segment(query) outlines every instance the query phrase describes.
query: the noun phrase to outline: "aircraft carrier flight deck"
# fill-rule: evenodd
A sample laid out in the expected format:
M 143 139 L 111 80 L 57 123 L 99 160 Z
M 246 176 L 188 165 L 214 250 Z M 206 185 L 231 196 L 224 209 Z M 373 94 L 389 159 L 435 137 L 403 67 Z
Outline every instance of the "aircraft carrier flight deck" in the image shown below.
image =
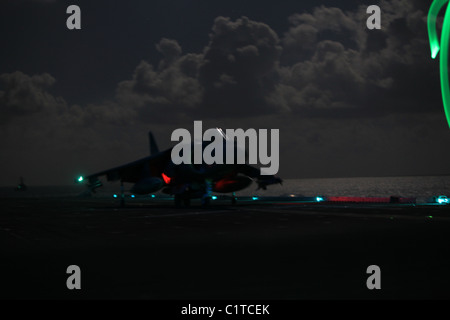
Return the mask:
M 176 208 L 170 199 L 153 200 L 129 199 L 123 208 L 115 198 L 89 198 L 48 198 L 1 199 L 0 238 L 2 257 L 0 263 L 2 288 L 0 294 L 2 298 L 77 299 L 446 299 L 450 297 L 448 289 L 450 283 L 448 245 L 450 241 L 450 205 L 403 203 L 359 203 L 246 199 L 238 199 L 237 205 L 231 205 L 228 199 L 218 199 L 207 208 L 193 201 L 190 207 Z M 80 266 L 83 273 L 83 289 L 76 292 L 67 290 L 65 283 L 67 278 L 66 267 L 74 264 Z M 366 269 L 371 265 L 380 266 L 382 274 L 381 290 L 368 290 L 366 284 L 368 275 Z

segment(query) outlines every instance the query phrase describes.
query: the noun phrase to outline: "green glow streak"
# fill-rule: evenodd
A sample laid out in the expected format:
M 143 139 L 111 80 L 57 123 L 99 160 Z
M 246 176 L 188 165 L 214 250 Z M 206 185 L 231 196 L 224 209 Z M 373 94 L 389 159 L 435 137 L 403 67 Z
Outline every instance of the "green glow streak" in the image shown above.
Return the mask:
M 446 13 L 445 12 L 440 44 L 437 35 L 436 23 L 437 15 L 444 5 L 449 0 L 435 0 L 432 4 L 429 11 L 427 24 L 432 58 L 435 59 L 440 50 L 440 72 L 441 88 L 444 110 L 449 128 L 450 126 L 450 93 L 448 67 L 448 59 L 450 36 L 450 6 L 447 6 Z
M 444 21 L 441 38 L 441 45 L 442 45 L 440 57 L 440 69 L 441 87 L 444 109 L 449 127 L 450 127 L 450 89 L 449 85 L 448 64 L 448 57 L 450 30 L 450 6 L 448 6 L 445 14 Z
M 81 176 L 78 178 L 78 182 L 82 182 L 84 180 L 83 176 Z
M 439 40 L 437 35 L 436 20 L 440 10 L 444 6 L 447 1 L 448 0 L 435 0 L 432 4 L 429 11 L 428 16 L 427 23 L 431 53 L 432 58 L 435 59 L 440 49 L 440 47 Z

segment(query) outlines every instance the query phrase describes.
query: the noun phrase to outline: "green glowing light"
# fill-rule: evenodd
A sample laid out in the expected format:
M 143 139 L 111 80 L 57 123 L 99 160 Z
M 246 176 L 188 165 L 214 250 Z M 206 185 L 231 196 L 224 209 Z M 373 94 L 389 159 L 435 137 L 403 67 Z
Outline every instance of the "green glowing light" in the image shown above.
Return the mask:
M 439 40 L 437 34 L 436 22 L 439 12 L 448 0 L 435 0 L 430 7 L 428 15 L 427 23 L 431 53 L 432 58 L 435 59 L 440 49 L 440 45 Z
M 450 93 L 448 67 L 448 58 L 450 38 L 450 6 L 447 6 L 446 13 L 445 13 L 440 43 L 437 34 L 436 22 L 439 12 L 448 1 L 449 0 L 434 0 L 429 10 L 427 22 L 430 45 L 432 59 L 435 59 L 440 50 L 440 74 L 442 98 L 446 117 L 449 126 L 450 128 Z
M 84 180 L 83 176 L 81 176 L 78 178 L 78 182 L 82 182 Z

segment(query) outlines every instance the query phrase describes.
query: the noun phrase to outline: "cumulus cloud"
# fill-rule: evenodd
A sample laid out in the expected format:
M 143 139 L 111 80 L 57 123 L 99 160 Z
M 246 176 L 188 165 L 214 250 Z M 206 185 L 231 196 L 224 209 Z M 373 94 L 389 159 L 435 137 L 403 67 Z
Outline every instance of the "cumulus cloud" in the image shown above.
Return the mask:
M 286 108 L 306 116 L 364 116 L 383 115 L 399 112 L 424 112 L 440 110 L 438 83 L 432 80 L 438 80 L 437 68 L 429 58 L 429 51 L 426 30 L 426 13 L 409 1 L 381 1 L 380 6 L 382 10 L 382 30 L 369 30 L 364 26 L 368 16 L 365 11 L 366 7 L 361 6 L 355 11 L 345 12 L 337 8 L 317 7 L 312 13 L 294 14 L 289 19 L 291 26 L 282 39 L 283 49 L 281 60 L 283 75 L 274 98 L 284 104 Z
M 164 110 L 171 110 L 172 119 L 185 119 L 186 115 L 207 117 L 226 116 L 245 117 L 257 114 L 291 114 L 319 117 L 354 117 L 384 115 L 394 112 L 427 112 L 440 110 L 437 66 L 429 57 L 426 29 L 426 14 L 424 8 L 414 2 L 402 0 L 380 2 L 382 13 L 382 30 L 367 30 L 366 25 L 367 14 L 365 5 L 347 12 L 337 8 L 321 6 L 307 13 L 297 13 L 288 17 L 291 26 L 281 37 L 267 24 L 243 17 L 234 21 L 225 17 L 215 18 L 209 42 L 200 54 L 183 54 L 181 47 L 176 40 L 163 39 L 155 46 L 163 56 L 156 68 L 146 61 L 141 62 L 136 69 L 132 79 L 119 84 L 117 98 L 121 104 L 132 103 L 149 122 Z
M 273 112 L 277 111 L 266 99 L 273 90 L 278 82 L 278 61 L 282 49 L 279 45 L 279 39 L 276 33 L 266 24 L 250 20 L 245 17 L 232 22 L 229 18 L 219 17 L 214 21 L 213 32 L 210 36 L 210 42 L 204 51 L 204 57 L 199 76 L 200 82 L 205 89 L 204 102 L 204 108 L 214 115 L 235 114 L 239 116 L 252 115 L 256 112 L 261 113 Z
M 163 38 L 154 47 L 162 56 L 156 65 L 144 60 L 139 63 L 130 79 L 122 81 L 117 85 L 115 96 L 104 102 L 82 106 L 70 106 L 62 99 L 47 93 L 56 80 L 49 74 L 30 76 L 19 72 L 1 75 L 0 107 L 8 119 L 25 113 L 67 111 L 72 122 L 83 124 L 98 122 L 117 124 L 176 122 L 210 117 L 251 117 L 268 114 L 284 114 L 305 117 L 361 117 L 394 113 L 438 111 L 441 107 L 436 63 L 430 59 L 426 31 L 426 11 L 419 3 L 403 0 L 383 1 L 379 4 L 382 10 L 382 30 L 368 30 L 365 25 L 368 16 L 363 5 L 351 11 L 322 6 L 305 13 L 297 13 L 287 17 L 290 28 L 280 36 L 267 24 L 244 17 L 234 20 L 224 17 L 217 17 L 212 26 L 209 42 L 200 53 L 184 53 L 180 44 L 174 39 Z
M 17 121 L 21 118 L 33 117 L 37 116 L 47 123 L 50 118 L 54 122 L 62 123 L 68 125 L 87 126 L 93 123 L 99 123 L 118 124 L 129 123 L 137 118 L 133 108 L 126 108 L 113 101 L 108 101 L 98 104 L 89 104 L 85 106 L 73 105 L 68 104 L 62 97 L 54 96 L 51 92 L 52 87 L 56 81 L 54 77 L 47 73 L 33 75 L 31 76 L 17 70 L 16 72 L 0 74 L 0 111 L 2 115 L 0 119 L 0 124 L 13 123 Z
M 5 73 L 0 75 L 0 111 L 2 114 L 2 121 L 5 122 L 12 118 L 38 113 L 46 114 L 63 112 L 66 106 L 66 102 L 61 98 L 55 97 L 47 91 L 56 81 L 54 77 L 46 73 L 39 75 L 30 76 L 18 71 L 11 73 Z
M 177 41 L 163 38 L 155 47 L 163 56 L 157 68 L 145 61 L 138 65 L 131 80 L 121 82 L 118 86 L 116 98 L 121 105 L 131 105 L 138 109 L 142 119 L 153 121 L 166 112 L 170 112 L 172 121 L 179 118 L 200 116 L 204 117 L 222 115 L 248 116 L 256 112 L 262 113 L 277 112 L 266 99 L 275 88 L 278 78 L 277 63 L 281 51 L 277 34 L 266 24 L 249 20 L 246 16 L 233 22 L 229 18 L 219 17 L 215 19 L 209 43 L 200 54 L 189 53 L 182 55 L 182 49 Z
M 163 121 L 173 121 L 187 113 L 190 113 L 198 109 L 202 101 L 203 89 L 197 78 L 198 66 L 200 59 L 199 55 L 193 54 L 188 54 L 168 63 L 169 59 L 163 61 L 157 71 L 152 65 L 143 60 L 136 68 L 132 79 L 119 83 L 116 92 L 116 100 L 118 104 L 124 108 L 134 109 L 141 120 L 147 123 Z M 171 117 L 167 117 L 170 113 Z

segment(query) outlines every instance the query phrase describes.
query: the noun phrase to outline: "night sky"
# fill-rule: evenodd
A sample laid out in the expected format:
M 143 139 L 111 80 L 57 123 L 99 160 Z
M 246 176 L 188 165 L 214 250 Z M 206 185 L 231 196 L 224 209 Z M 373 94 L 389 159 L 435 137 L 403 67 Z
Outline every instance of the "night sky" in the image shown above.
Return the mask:
M 0 186 L 14 186 L 22 175 L 28 185 L 69 185 L 76 175 L 92 173 L 148 156 L 147 132 L 152 129 L 161 149 L 171 147 L 170 135 L 175 128 L 185 128 L 193 132 L 193 120 L 203 120 L 203 127 L 280 129 L 280 176 L 284 178 L 354 177 L 450 174 L 450 131 L 446 122 L 441 99 L 438 60 L 431 59 L 425 18 L 431 1 L 398 0 L 374 2 L 349 1 L 163 0 L 103 1 L 11 0 L 0 3 L 0 167 L 2 171 Z M 381 9 L 381 30 L 368 30 L 366 7 L 376 3 Z M 66 8 L 74 3 L 81 8 L 81 30 L 68 30 Z

